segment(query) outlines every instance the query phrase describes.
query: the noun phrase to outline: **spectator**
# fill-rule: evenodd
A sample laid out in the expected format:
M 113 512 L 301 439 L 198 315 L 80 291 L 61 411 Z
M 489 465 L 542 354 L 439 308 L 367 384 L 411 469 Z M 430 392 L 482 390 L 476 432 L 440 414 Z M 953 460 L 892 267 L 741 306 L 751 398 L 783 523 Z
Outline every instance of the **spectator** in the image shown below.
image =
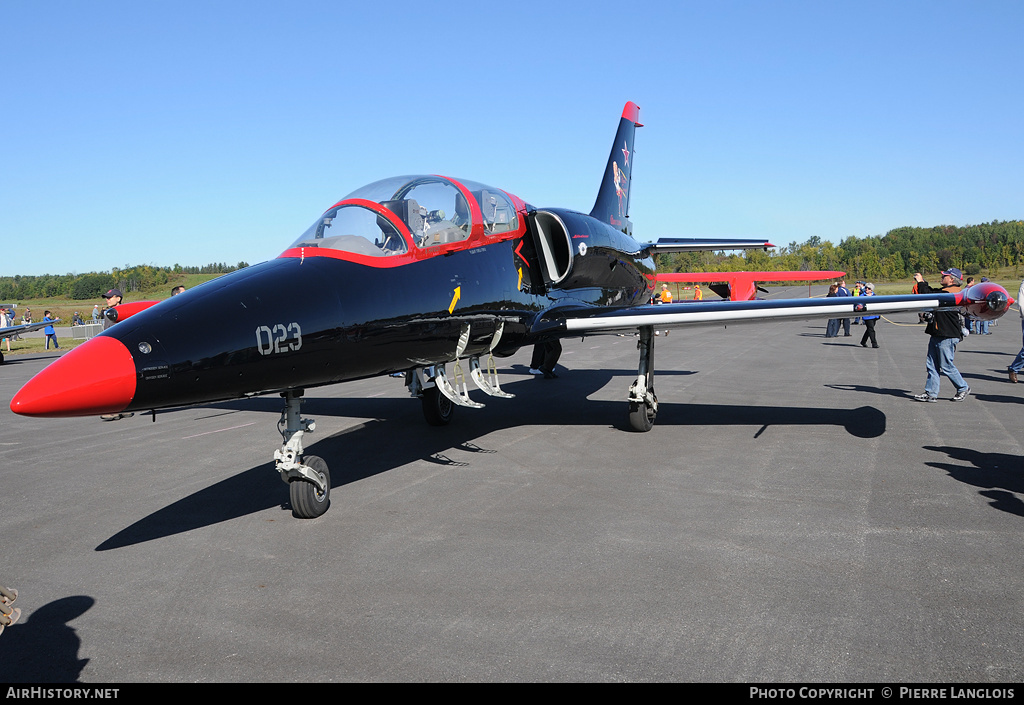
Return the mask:
M 851 295 L 850 291 L 846 288 L 845 280 L 840 280 L 838 283 L 838 287 L 836 293 L 837 297 L 850 297 Z M 850 318 L 839 319 L 844 331 L 845 337 L 851 337 L 850 328 Z
M 1009 381 L 1012 383 L 1018 383 L 1018 374 L 1024 366 L 1024 343 L 1022 347 L 1008 369 Z M 1022 282 L 1018 294 L 1017 302 L 1019 310 L 1021 314 L 1022 334 L 1024 334 L 1024 303 L 1021 303 L 1024 296 L 1024 282 Z
M 51 341 L 54 345 L 54 349 L 59 349 L 59 346 L 53 325 L 49 325 L 44 328 L 45 340 L 46 338 L 45 349 L 49 351 Z M 58 322 L 60 319 L 51 317 L 51 313 L 48 309 L 44 314 L 43 322 Z
M 870 340 L 872 348 L 879 348 L 876 338 L 875 325 L 880 316 L 876 315 L 866 315 L 861 318 L 865 327 L 865 331 L 861 341 L 862 347 L 867 347 L 868 340 Z M 874 296 L 874 290 L 873 283 L 868 282 L 864 284 L 861 295 L 867 297 Z
M 837 337 L 840 325 L 840 319 L 829 319 L 827 324 L 825 337 L 828 338 Z M 838 296 L 837 292 L 838 288 L 838 283 L 833 283 L 830 287 L 826 297 L 834 297 Z
M 122 302 L 122 292 L 116 288 L 112 288 L 102 296 L 106 299 L 106 310 L 109 309 L 114 308 Z M 105 314 L 103 317 L 104 330 L 114 324 Z
M 940 383 L 940 374 L 946 376 L 956 387 L 956 392 L 950 401 L 959 402 L 964 401 L 971 390 L 953 363 L 957 344 L 963 339 L 963 325 L 960 312 L 953 310 L 940 310 L 933 312 L 925 331 L 930 337 L 926 360 L 927 378 L 924 393 L 914 396 L 915 400 L 926 402 L 937 402 Z M 935 292 L 957 292 L 961 290 L 962 272 L 955 267 L 941 272 L 942 287 L 937 289 L 930 286 L 918 272 L 914 274 L 918 292 L 924 294 Z

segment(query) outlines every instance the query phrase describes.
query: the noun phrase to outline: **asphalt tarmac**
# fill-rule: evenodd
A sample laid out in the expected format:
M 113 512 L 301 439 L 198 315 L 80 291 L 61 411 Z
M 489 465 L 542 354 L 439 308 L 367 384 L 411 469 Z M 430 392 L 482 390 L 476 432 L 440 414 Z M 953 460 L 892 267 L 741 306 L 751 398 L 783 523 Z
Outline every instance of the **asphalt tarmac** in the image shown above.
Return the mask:
M 105 423 L 98 418 L 30 419 L 12 415 L 7 404 L 20 385 L 51 361 L 53 353 L 11 357 L 0 369 L 0 584 L 19 589 L 22 619 L 0 635 L 3 680 L 11 682 L 666 681 L 730 682 L 1019 683 L 1024 677 L 1024 474 L 1021 439 L 1024 386 L 1009 384 L 1004 370 L 1022 343 L 1018 313 L 1011 311 L 989 336 L 971 336 L 960 345 L 955 361 L 974 391 L 965 403 L 950 403 L 954 387 L 943 379 L 940 403 L 923 404 L 909 398 L 923 389 L 926 336 L 914 313 L 879 322 L 877 350 L 858 345 L 864 327 L 853 325 L 851 338 L 824 339 L 824 320 L 680 329 L 655 344 L 660 415 L 650 434 L 628 432 L 625 396 L 638 362 L 634 337 L 603 336 L 565 341 L 559 380 L 536 379 L 527 373 L 528 349 L 499 362 L 503 387 L 516 399 L 489 399 L 482 410 L 459 409 L 450 427 L 430 428 L 398 378 L 375 379 L 307 391 L 303 415 L 317 420 L 306 450 L 327 460 L 333 477 L 331 509 L 315 521 L 292 518 L 287 488 L 272 469 L 281 399 L 270 397 L 195 407 Z

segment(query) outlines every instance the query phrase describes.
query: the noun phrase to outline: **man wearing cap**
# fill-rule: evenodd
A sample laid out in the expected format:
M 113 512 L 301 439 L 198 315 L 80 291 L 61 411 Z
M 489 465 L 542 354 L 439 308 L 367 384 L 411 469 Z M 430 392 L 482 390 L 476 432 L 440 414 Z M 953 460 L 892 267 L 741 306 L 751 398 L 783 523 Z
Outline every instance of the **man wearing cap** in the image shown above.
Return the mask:
M 958 402 L 966 399 L 971 390 L 953 363 L 956 347 L 963 337 L 961 317 L 959 312 L 954 310 L 944 311 L 940 310 L 933 313 L 925 331 L 930 337 L 926 361 L 927 377 L 924 393 L 915 396 L 913 399 L 924 402 L 937 402 L 940 383 L 940 374 L 946 376 L 956 387 L 956 392 L 951 401 Z M 954 267 L 941 272 L 942 287 L 937 289 L 930 286 L 919 273 L 914 273 L 918 293 L 925 294 L 936 292 L 960 292 L 963 276 L 961 270 Z
M 863 323 L 865 327 L 865 331 L 860 344 L 866 348 L 869 340 L 872 348 L 879 348 L 876 337 L 875 326 L 880 315 L 867 315 L 863 316 Z M 874 296 L 874 284 L 869 282 L 864 284 L 862 296 Z
M 106 301 L 106 306 L 103 317 L 103 325 L 105 329 L 113 325 L 117 321 L 111 321 L 106 314 L 106 310 L 116 307 L 122 302 L 122 292 L 116 288 L 112 288 L 102 296 Z M 128 413 L 106 414 L 99 417 L 104 421 L 113 421 L 134 416 L 133 412 Z
M 106 299 L 106 309 L 113 308 L 120 304 L 122 300 L 122 292 L 116 288 L 112 288 L 102 296 Z M 103 317 L 103 324 L 104 330 L 114 324 L 105 314 Z

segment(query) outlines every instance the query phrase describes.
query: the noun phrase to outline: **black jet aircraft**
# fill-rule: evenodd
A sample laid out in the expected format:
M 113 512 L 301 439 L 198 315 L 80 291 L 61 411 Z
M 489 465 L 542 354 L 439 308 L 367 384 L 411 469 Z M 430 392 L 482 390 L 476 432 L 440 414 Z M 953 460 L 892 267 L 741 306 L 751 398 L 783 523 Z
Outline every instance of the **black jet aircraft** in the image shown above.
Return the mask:
M 395 177 L 360 188 L 330 207 L 276 259 L 228 274 L 133 314 L 46 367 L 19 391 L 9 406 L 17 414 L 45 417 L 128 413 L 276 393 L 285 399 L 275 466 L 289 486 L 293 511 L 297 517 L 316 517 L 327 509 L 332 481 L 324 459 L 303 453 L 303 436 L 314 429 L 314 421 L 300 417 L 301 396 L 307 388 L 382 375 L 401 375 L 432 425 L 448 424 L 455 406 L 480 407 L 470 396 L 466 372 L 480 392 L 497 399 L 510 396 L 498 384 L 494 357 L 511 355 L 522 347 L 566 337 L 629 332 L 638 334 L 638 373 L 628 392 L 629 421 L 634 430 L 649 431 L 659 409 L 654 387 L 654 330 L 686 325 L 802 317 L 832 318 L 950 306 L 963 307 L 979 318 L 998 318 L 1011 302 L 1004 289 L 986 282 L 961 293 L 833 299 L 722 301 L 653 306 L 656 254 L 663 252 L 771 247 L 765 240 L 667 239 L 647 243 L 635 239 L 627 216 L 639 109 L 632 102 L 625 104 L 595 204 L 589 214 L 563 208 L 536 207 L 503 190 L 469 180 L 433 175 Z

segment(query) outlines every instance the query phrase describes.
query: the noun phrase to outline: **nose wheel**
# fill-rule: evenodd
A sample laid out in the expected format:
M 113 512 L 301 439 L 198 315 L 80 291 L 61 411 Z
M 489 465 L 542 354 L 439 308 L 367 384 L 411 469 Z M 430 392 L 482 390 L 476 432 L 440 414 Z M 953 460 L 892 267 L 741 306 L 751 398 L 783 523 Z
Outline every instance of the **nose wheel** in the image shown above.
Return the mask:
M 326 462 L 318 456 L 303 456 L 302 438 L 304 433 L 311 432 L 315 429 L 315 421 L 308 419 L 300 419 L 300 410 L 302 390 L 291 390 L 281 394 L 286 403 L 278 426 L 284 443 L 274 454 L 276 467 L 283 481 L 289 485 L 290 498 L 293 514 L 298 518 L 315 518 L 324 514 L 329 507 L 331 482 L 329 470 Z
M 632 429 L 639 432 L 645 432 L 650 431 L 653 427 L 656 416 L 656 408 L 650 403 L 644 403 L 630 402 L 629 407 L 629 422 Z
M 326 462 L 318 456 L 304 456 L 302 464 L 316 476 L 319 482 L 315 483 L 303 478 L 295 478 L 289 481 L 291 507 L 298 518 L 314 518 L 320 516 L 326 512 L 329 506 L 330 484 L 331 484 L 329 470 Z

